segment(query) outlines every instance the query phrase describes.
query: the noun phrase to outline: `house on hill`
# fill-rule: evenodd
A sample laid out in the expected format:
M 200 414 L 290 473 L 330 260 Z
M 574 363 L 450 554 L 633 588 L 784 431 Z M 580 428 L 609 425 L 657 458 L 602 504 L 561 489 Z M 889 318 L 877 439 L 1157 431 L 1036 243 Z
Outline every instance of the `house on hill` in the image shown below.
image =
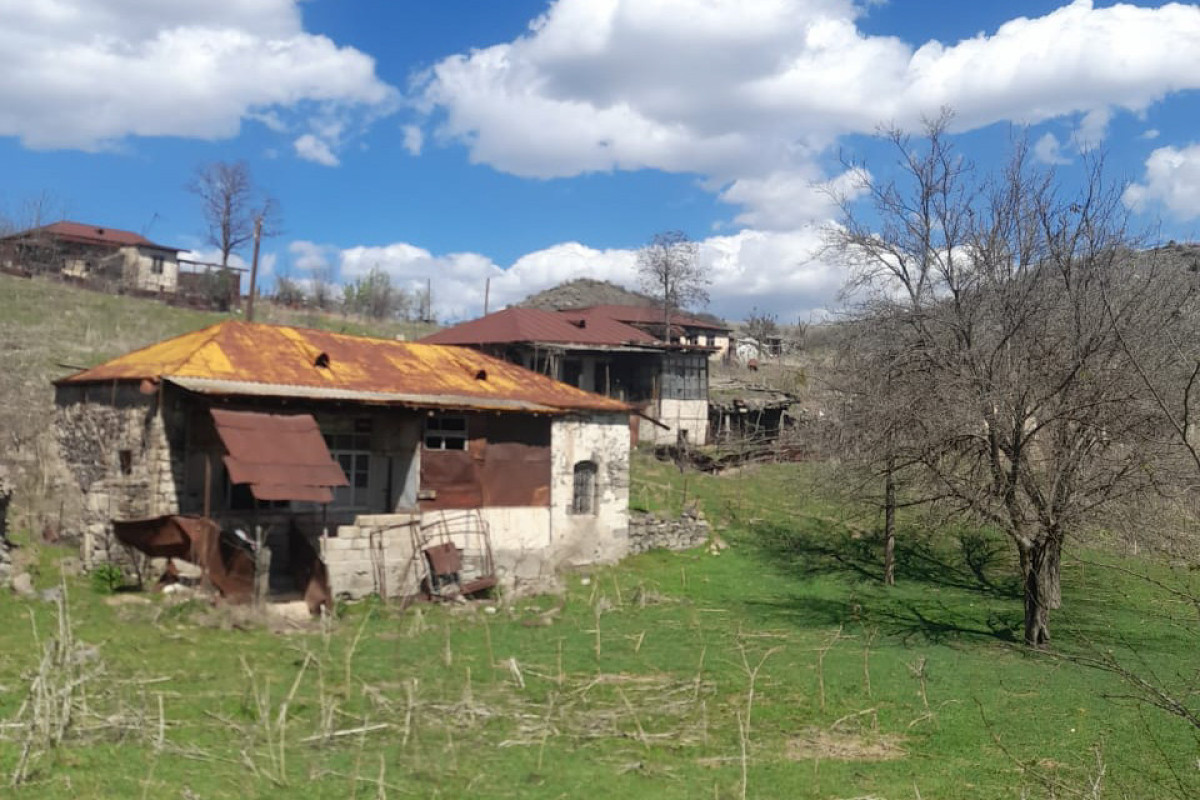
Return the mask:
M 681 436 L 694 444 L 705 444 L 708 432 L 707 384 L 711 346 L 687 342 L 666 343 L 640 327 L 616 319 L 610 310 L 617 307 L 604 306 L 568 311 L 550 311 L 516 306 L 438 331 L 420 340 L 427 343 L 467 346 L 569 384 L 632 404 L 644 417 L 636 432 L 639 440 L 674 444 Z
M 85 563 L 92 565 L 121 557 L 120 523 L 188 515 L 214 519 L 225 529 L 264 529 L 272 552 L 270 582 L 275 591 L 294 589 L 296 547 L 320 552 L 334 593 L 405 595 L 417 592 L 429 543 L 462 553 L 473 540 L 489 571 L 508 583 L 543 579 L 561 565 L 616 560 L 626 553 L 631 406 L 581 389 L 471 349 L 358 337 L 313 330 L 229 321 L 144 348 L 56 382 L 56 432 L 67 466 L 83 493 L 84 518 L 79 521 Z
M 179 258 L 180 249 L 156 243 L 135 232 L 68 221 L 61 221 L 0 238 L 0 265 L 12 270 L 52 272 L 83 282 L 108 282 L 130 291 L 174 295 L 220 296 L 223 305 L 236 305 L 240 297 L 240 274 L 244 269 L 209 264 Z

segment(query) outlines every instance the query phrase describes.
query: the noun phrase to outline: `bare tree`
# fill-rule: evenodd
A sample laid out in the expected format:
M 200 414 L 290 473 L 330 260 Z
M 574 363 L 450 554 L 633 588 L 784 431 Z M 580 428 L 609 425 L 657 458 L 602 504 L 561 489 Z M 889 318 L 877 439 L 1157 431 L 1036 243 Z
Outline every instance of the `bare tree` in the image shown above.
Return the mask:
M 200 166 L 186 188 L 200 199 L 206 227 L 206 242 L 220 251 L 222 268 L 227 266 L 231 255 L 253 240 L 256 222 L 262 220 L 262 235 L 272 235 L 278 231 L 278 204 L 258 189 L 253 180 L 249 166 L 245 161 L 229 162 L 218 161 Z
M 662 307 L 664 328 L 663 341 L 670 342 L 671 316 L 674 311 L 685 309 L 693 305 L 705 305 L 708 301 L 707 286 L 711 281 L 706 270 L 698 263 L 698 246 L 682 231 L 668 231 L 654 235 L 651 240 L 638 254 L 638 271 L 643 290 L 654 297 Z
M 1143 277 L 1125 269 L 1130 251 L 1119 187 L 1105 183 L 1100 162 L 1091 159 L 1079 194 L 1062 197 L 1051 173 L 1033 169 L 1020 142 L 1003 173 L 980 177 L 954 150 L 946 134 L 948 114 L 930 123 L 919 145 L 897 130 L 887 133 L 899 156 L 900 178 L 863 185 L 871 206 L 871 221 L 846 202 L 841 226 L 830 232 L 832 243 L 852 269 L 856 319 L 875 328 L 878 351 L 861 360 L 872 372 L 859 376 L 856 399 L 860 416 L 879 415 L 885 429 L 864 437 L 863 450 L 886 483 L 901 469 L 920 478 L 922 500 L 943 502 L 1005 532 L 1016 546 L 1023 576 L 1026 643 L 1041 647 L 1049 641 L 1049 613 L 1061 604 L 1060 561 L 1066 538 L 1083 534 L 1096 513 L 1112 501 L 1147 487 L 1145 464 L 1159 424 L 1142 399 L 1112 318 L 1132 321 L 1156 313 L 1146 292 L 1136 290 Z M 1105 291 L 1118 307 L 1106 314 Z
M 776 315 L 754 309 L 745 321 L 744 328 L 747 335 L 754 340 L 757 346 L 757 351 L 760 358 L 764 357 L 764 347 L 768 338 L 779 336 L 779 327 Z

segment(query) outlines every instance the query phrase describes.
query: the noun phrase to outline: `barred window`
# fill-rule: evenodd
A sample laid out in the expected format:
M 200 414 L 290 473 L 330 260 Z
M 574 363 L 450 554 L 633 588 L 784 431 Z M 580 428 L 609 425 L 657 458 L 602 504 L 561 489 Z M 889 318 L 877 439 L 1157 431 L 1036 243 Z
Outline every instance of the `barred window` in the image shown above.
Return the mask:
M 596 514 L 596 497 L 598 468 L 595 462 L 589 461 L 582 461 L 575 464 L 573 474 L 573 480 L 574 490 L 571 510 L 573 514 Z

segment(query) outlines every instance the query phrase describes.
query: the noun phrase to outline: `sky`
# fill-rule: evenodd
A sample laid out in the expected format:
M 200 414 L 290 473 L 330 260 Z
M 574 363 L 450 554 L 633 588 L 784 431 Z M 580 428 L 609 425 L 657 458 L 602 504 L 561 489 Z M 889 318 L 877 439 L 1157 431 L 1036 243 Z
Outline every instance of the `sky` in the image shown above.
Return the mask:
M 281 227 L 263 246 L 264 278 L 352 280 L 380 267 L 405 289 L 432 286 L 434 309 L 444 322 L 479 316 L 487 287 L 492 311 L 562 281 L 588 276 L 637 288 L 636 251 L 659 232 L 679 229 L 695 240 L 711 279 L 709 311 L 733 321 L 765 312 L 786 323 L 820 318 L 836 306 L 846 273 L 822 249 L 838 192 L 854 198 L 859 175 L 886 180 L 897 159 L 877 134 L 883 125 L 919 132 L 922 121 L 950 107 L 955 146 L 981 170 L 996 169 L 1016 138 L 1028 141 L 1035 158 L 1068 185 L 1081 173 L 1081 153 L 1103 151 L 1111 178 L 1129 183 L 1122 196 L 1136 227 L 1160 239 L 1195 240 L 1200 214 L 1200 7 L 1193 4 L 1022 1 L 951 3 L 929 0 L 67 0 L 0 0 L 0 213 L 20 224 L 37 197 L 60 218 L 135 231 L 201 259 L 213 259 L 198 201 L 185 187 L 203 164 L 244 160 L 281 209 Z

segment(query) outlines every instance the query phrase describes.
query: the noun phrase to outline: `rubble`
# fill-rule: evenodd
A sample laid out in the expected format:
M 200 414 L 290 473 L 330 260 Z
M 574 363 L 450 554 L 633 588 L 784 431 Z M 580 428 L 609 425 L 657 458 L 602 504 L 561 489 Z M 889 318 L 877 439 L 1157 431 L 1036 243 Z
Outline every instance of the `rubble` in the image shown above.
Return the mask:
M 644 552 L 655 549 L 686 550 L 701 546 L 708 542 L 713 534 L 711 525 L 704 517 L 703 513 L 694 509 L 687 509 L 677 518 L 667 518 L 651 513 L 643 513 L 631 512 L 629 523 L 629 550 L 631 554 Z

